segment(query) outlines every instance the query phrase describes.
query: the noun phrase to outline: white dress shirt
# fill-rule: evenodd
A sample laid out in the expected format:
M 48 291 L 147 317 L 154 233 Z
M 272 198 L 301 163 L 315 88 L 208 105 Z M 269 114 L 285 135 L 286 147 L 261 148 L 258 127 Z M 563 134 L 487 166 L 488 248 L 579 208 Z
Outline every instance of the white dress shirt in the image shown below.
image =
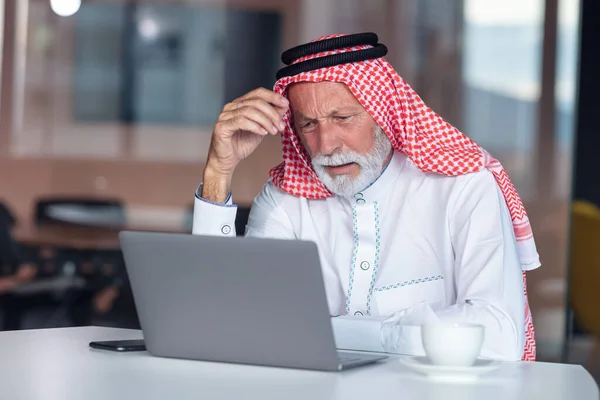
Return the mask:
M 522 358 L 525 334 L 524 312 L 525 308 L 521 266 L 517 254 L 517 246 L 507 205 L 493 176 L 488 170 L 454 177 L 422 172 L 402 153 L 396 152 L 380 177 L 371 186 L 351 197 L 334 196 L 323 200 L 311 200 L 286 194 L 269 181 L 254 200 L 245 236 L 311 240 L 318 246 L 335 337 L 338 348 L 378 351 L 390 351 L 404 354 L 424 355 L 420 335 L 420 325 L 429 321 L 475 322 L 485 326 L 486 332 L 481 357 L 516 361 Z M 193 234 L 235 236 L 236 207 L 230 196 L 225 204 L 215 204 L 202 199 L 196 194 L 193 228 Z

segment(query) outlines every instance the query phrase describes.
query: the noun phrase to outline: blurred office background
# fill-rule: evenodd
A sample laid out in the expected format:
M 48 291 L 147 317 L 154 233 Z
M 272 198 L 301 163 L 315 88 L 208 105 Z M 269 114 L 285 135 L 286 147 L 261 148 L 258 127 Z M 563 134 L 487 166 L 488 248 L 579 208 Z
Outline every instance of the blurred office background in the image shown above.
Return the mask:
M 594 0 L 168 0 L 0 0 L 1 91 L 0 102 L 0 259 L 1 263 L 0 300 L 3 330 L 93 324 L 132 327 L 138 326 L 117 239 L 118 229 L 141 229 L 189 233 L 194 191 L 200 179 L 214 121 L 224 103 L 258 86 L 272 87 L 281 51 L 326 33 L 375 31 L 390 50 L 387 58 L 431 107 L 501 160 L 524 201 L 534 228 L 543 267 L 528 274 L 529 295 L 536 328 L 539 360 L 581 362 L 594 371 L 596 364 L 586 353 L 594 347 L 598 313 L 585 305 L 599 303 L 593 297 L 599 265 L 584 261 L 594 259 L 594 246 L 582 246 L 578 279 L 571 280 L 571 218 L 575 198 L 583 201 L 582 236 L 600 240 L 589 220 L 595 218 L 593 204 L 600 204 L 600 191 L 593 178 L 597 169 L 593 149 L 594 93 L 591 72 L 586 78 L 587 98 L 579 100 L 579 72 L 599 67 L 595 47 L 581 38 L 581 31 L 594 35 L 590 19 L 600 14 Z M 280 157 L 279 138 L 269 138 L 236 172 L 233 184 L 234 200 L 246 211 Z M 579 132 L 587 130 L 591 142 L 578 141 L 587 158 L 580 158 L 575 145 Z M 584 293 L 585 298 L 571 308 L 572 293 Z M 238 223 L 243 228 L 245 212 L 241 210 Z

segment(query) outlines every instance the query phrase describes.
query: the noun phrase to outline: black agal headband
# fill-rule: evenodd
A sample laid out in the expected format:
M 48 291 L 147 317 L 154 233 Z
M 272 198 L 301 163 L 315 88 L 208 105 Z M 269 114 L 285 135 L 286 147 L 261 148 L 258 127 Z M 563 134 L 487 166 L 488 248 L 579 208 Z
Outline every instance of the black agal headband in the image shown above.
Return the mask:
M 297 46 L 283 52 L 281 58 L 282 62 L 287 66 L 280 69 L 276 75 L 276 80 L 288 76 L 292 76 L 300 73 L 347 63 L 355 62 L 378 58 L 385 56 L 388 50 L 384 44 L 378 43 L 378 37 L 375 33 L 367 32 L 326 39 Z M 293 62 L 303 57 L 316 54 L 327 51 L 363 45 L 370 45 L 374 47 L 361 50 L 346 52 L 319 57 L 293 64 Z

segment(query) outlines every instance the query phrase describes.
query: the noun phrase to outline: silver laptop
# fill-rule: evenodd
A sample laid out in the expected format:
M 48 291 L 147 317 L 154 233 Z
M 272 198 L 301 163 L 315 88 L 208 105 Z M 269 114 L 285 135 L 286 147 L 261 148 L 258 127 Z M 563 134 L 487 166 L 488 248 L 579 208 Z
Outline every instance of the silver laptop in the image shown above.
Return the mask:
M 332 371 L 336 371 L 372 363 L 388 357 L 382 354 L 342 351 L 336 349 L 316 244 L 307 241 L 230 237 L 218 237 L 181 234 L 123 231 L 120 235 L 122 249 L 147 350 L 152 355 L 166 357 L 258 365 Z

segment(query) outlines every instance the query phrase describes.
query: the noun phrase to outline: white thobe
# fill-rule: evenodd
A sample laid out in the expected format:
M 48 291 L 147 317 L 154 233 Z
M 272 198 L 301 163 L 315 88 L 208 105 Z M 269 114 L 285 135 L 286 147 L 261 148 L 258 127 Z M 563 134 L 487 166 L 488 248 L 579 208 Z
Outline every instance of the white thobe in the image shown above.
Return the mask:
M 404 153 L 395 152 L 384 172 L 371 186 L 351 197 L 333 196 L 323 200 L 311 200 L 286 194 L 268 181 L 253 203 L 245 236 L 308 240 L 317 243 L 337 347 L 348 349 L 382 351 L 390 331 L 381 329 L 382 321 L 393 314 L 396 342 L 393 352 L 415 355 L 424 355 L 420 334 L 420 324 L 433 321 L 470 322 L 484 324 L 486 331 L 481 357 L 518 361 L 522 358 L 525 335 L 524 311 L 525 307 L 521 265 L 518 258 L 516 242 L 506 202 L 491 172 L 487 170 L 454 177 L 421 172 Z M 200 199 L 198 191 L 195 200 L 193 234 L 235 236 L 236 207 L 230 196 L 225 204 L 216 204 Z

